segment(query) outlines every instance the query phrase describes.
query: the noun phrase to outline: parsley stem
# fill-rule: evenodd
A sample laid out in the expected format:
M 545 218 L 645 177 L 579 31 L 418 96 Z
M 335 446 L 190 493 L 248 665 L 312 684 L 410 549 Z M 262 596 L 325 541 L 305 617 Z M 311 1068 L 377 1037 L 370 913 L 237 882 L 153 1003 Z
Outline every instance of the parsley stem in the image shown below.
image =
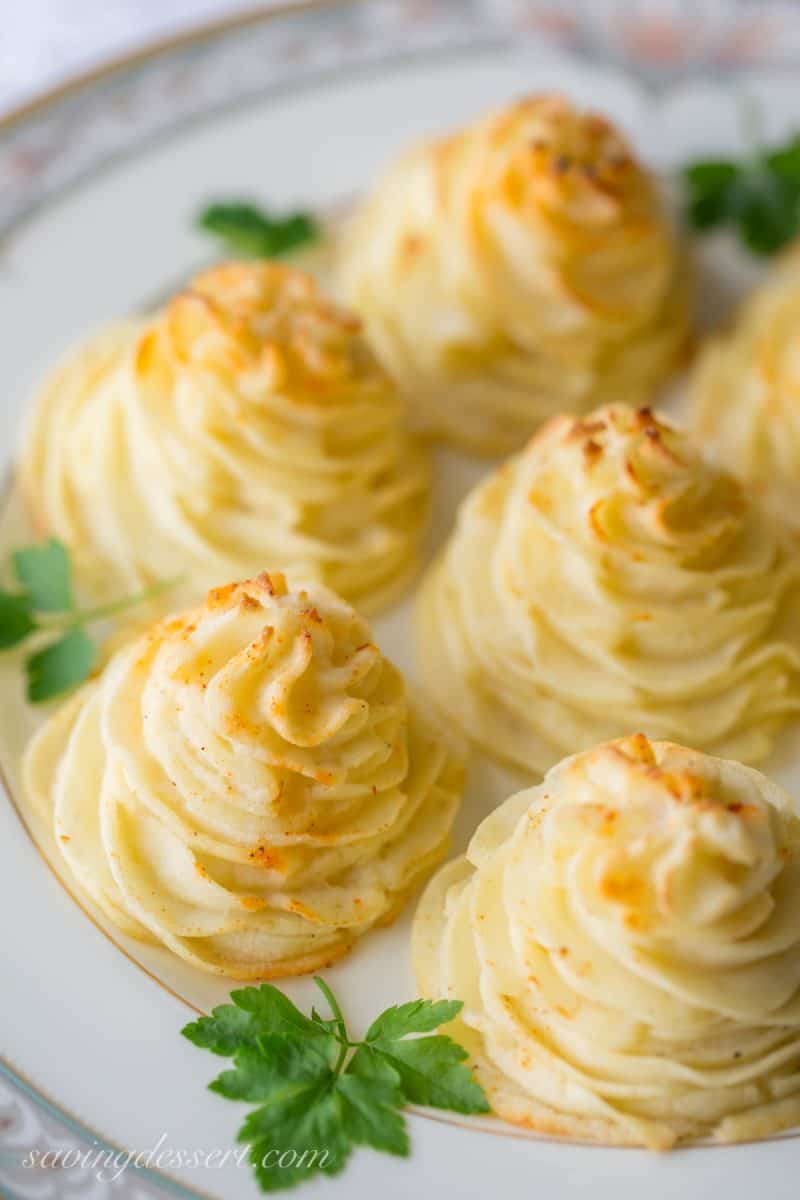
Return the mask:
M 744 93 L 739 98 L 739 117 L 742 134 L 748 150 L 748 156 L 755 165 L 761 166 L 764 158 L 763 139 L 763 126 L 761 106 L 755 96 L 750 93 Z
M 338 1075 L 343 1065 L 348 1050 L 352 1045 L 349 1041 L 347 1028 L 342 1011 L 331 989 L 321 977 L 315 976 L 314 981 L 327 1000 L 339 1030 L 340 1050 L 338 1059 L 334 1071 Z
M 119 612 L 147 601 L 180 583 L 180 576 L 174 578 L 157 582 L 137 592 L 117 600 L 85 610 L 77 610 L 63 614 L 54 614 L 50 620 L 41 621 L 41 614 L 37 614 L 41 624 L 49 627 L 54 626 L 68 630 L 98 620 L 112 616 Z

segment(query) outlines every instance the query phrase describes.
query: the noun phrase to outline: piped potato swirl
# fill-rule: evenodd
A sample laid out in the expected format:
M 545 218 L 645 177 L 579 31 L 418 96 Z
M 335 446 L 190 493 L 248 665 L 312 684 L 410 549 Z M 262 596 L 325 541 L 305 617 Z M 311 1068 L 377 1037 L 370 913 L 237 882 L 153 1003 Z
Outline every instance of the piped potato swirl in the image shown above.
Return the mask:
M 800 564 L 797 537 L 750 498 L 730 475 L 708 463 L 687 435 L 645 409 L 611 406 L 583 417 L 555 417 L 519 455 L 479 485 L 464 503 L 448 546 L 423 583 L 417 617 L 423 682 L 441 710 L 484 750 L 526 770 L 542 773 L 565 755 L 635 729 L 745 761 L 758 761 L 769 751 L 782 724 L 800 709 Z
M 800 825 L 791 798 L 754 769 L 637 735 L 584 752 L 552 768 L 542 784 L 511 798 L 481 823 L 464 858 L 444 867 L 427 887 L 415 920 L 413 954 L 421 995 L 463 999 L 464 1009 L 448 1031 L 467 1047 L 494 1111 L 507 1120 L 555 1136 L 660 1149 L 707 1136 L 729 1142 L 759 1138 L 800 1123 Z
M 368 625 L 343 601 L 319 584 L 289 587 L 282 574 L 264 575 L 210 592 L 205 605 L 164 620 L 113 656 L 98 680 L 85 687 L 39 730 L 25 755 L 25 782 L 30 800 L 53 829 L 56 844 L 75 880 L 112 922 L 133 936 L 155 940 L 198 967 L 237 978 L 265 978 L 306 972 L 338 959 L 367 929 L 393 918 L 422 874 L 444 854 L 463 783 L 461 766 L 436 731 L 409 700 L 402 677 L 374 645 Z
M 194 603 L 220 578 L 243 578 L 269 562 L 320 580 L 368 611 L 384 605 L 414 572 L 427 509 L 430 471 L 425 455 L 404 429 L 404 405 L 368 349 L 356 317 L 328 301 L 310 277 L 288 266 L 262 262 L 223 265 L 200 276 L 152 318 L 102 331 L 69 354 L 41 388 L 22 447 L 20 474 L 24 497 L 38 527 L 61 538 L 71 550 L 80 579 L 91 593 L 103 597 L 181 574 L 187 582 L 171 603 Z
M 784 255 L 765 282 L 746 298 L 731 331 L 713 338 L 698 360 L 691 380 L 692 426 L 718 460 L 783 517 L 800 526 L 800 314 L 800 242 Z
M 450 137 L 411 150 L 390 169 L 355 216 L 342 242 L 340 274 L 342 294 L 363 317 L 377 354 L 405 389 L 422 428 L 483 454 L 517 449 L 543 420 L 562 410 L 580 411 L 611 400 L 643 403 L 674 367 L 686 340 L 690 314 L 690 274 L 655 180 L 635 158 L 624 136 L 604 117 L 579 111 L 559 95 L 536 95 L 488 115 Z

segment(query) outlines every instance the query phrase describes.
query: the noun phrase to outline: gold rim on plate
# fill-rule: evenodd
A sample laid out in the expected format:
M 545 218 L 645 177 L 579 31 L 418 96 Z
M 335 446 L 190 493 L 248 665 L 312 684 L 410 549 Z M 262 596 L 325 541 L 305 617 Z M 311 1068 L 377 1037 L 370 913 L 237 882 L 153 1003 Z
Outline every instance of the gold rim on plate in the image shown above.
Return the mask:
M 175 50 L 212 40 L 231 31 L 297 13 L 342 7 L 354 0 L 284 0 L 284 2 L 266 7 L 262 5 L 242 11 L 229 17 L 206 22 L 181 32 L 154 39 L 138 49 L 105 58 L 97 65 L 71 75 L 64 81 L 40 92 L 4 113 L 0 113 L 0 134 L 5 134 L 24 121 L 45 111 L 118 74 Z M 369 0 L 357 0 L 364 5 Z

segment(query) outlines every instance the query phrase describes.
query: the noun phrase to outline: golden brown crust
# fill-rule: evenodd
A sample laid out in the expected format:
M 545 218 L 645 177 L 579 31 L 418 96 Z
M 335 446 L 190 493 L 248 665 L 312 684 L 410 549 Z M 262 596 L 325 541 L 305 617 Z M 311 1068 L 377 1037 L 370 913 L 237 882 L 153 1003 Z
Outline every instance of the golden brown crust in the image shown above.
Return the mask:
M 378 609 L 406 587 L 415 572 L 428 509 L 429 465 L 421 447 L 408 434 L 403 403 L 360 332 L 360 320 L 328 299 L 309 275 L 279 263 L 250 262 L 220 266 L 202 275 L 147 320 L 102 331 L 74 349 L 41 388 L 23 445 L 20 468 L 23 497 L 38 524 L 68 544 L 80 584 L 98 601 L 178 576 L 168 602 L 178 606 L 190 604 L 218 579 L 250 576 L 273 563 L 328 584 L 366 610 Z
M 464 1047 L 498 1117 L 555 1137 L 660 1150 L 709 1137 L 722 1141 L 748 1141 L 800 1123 L 800 997 L 797 986 L 800 940 L 793 914 L 800 891 L 800 824 L 793 801 L 758 771 L 638 734 L 578 754 L 553 767 L 541 785 L 515 795 L 481 822 L 464 857 L 444 867 L 426 888 L 415 921 L 412 953 L 420 993 L 432 999 L 459 994 L 465 1005 L 448 1030 Z
M 554 411 L 586 409 L 607 400 L 640 401 L 676 366 L 688 334 L 690 281 L 687 263 L 665 213 L 656 181 L 636 160 L 622 135 L 605 119 L 577 110 L 559 95 L 531 96 L 484 117 L 453 136 L 409 152 L 390 170 L 355 217 L 342 252 L 342 292 L 362 316 L 379 355 L 404 388 L 421 428 L 485 454 L 513 449 Z
M 797 330 L 800 319 L 800 243 L 780 257 L 763 284 L 748 296 L 728 329 L 709 340 L 697 362 L 690 383 L 692 426 L 712 456 L 743 480 L 749 493 L 761 496 L 780 518 L 797 525 L 800 521 L 800 362 L 797 353 Z
M 67 868 L 113 922 L 134 936 L 152 937 L 199 968 L 241 979 L 275 978 L 311 971 L 341 958 L 367 930 L 394 918 L 423 873 L 442 858 L 463 785 L 463 771 L 438 731 L 425 723 L 407 697 L 402 678 L 375 646 L 366 623 L 347 604 L 319 584 L 297 584 L 275 571 L 211 590 L 204 605 L 161 621 L 114 655 L 99 679 L 41 729 L 26 753 L 26 788 L 53 830 Z
M 584 416 L 559 415 L 546 423 L 519 455 L 480 483 L 462 504 L 454 532 L 419 591 L 418 618 L 422 679 L 444 715 L 488 753 L 526 771 L 543 772 L 562 756 L 639 726 L 653 736 L 686 741 L 713 752 L 754 763 L 767 754 L 784 723 L 800 712 L 800 568 L 792 531 L 756 504 L 732 475 L 707 462 L 694 439 L 648 408 L 613 405 Z

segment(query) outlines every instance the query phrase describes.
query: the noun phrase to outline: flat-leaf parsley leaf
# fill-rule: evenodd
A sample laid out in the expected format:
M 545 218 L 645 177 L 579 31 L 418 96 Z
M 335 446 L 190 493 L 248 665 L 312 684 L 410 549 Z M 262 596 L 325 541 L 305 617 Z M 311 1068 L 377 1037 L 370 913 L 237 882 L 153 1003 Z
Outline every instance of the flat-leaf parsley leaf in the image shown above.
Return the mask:
M 489 1112 L 488 1101 L 466 1065 L 467 1051 L 447 1037 L 432 1032 L 455 1017 L 462 1007 L 461 1002 L 418 1000 L 388 1009 L 375 1020 L 361 1043 L 351 1041 L 339 1004 L 325 981 L 316 979 L 331 1008 L 332 1017 L 324 1018 L 314 1009 L 309 1019 L 278 989 L 268 984 L 233 991 L 229 1003 L 183 1028 L 183 1035 L 196 1045 L 233 1059 L 233 1068 L 222 1072 L 209 1086 L 220 1095 L 256 1105 L 243 1122 L 237 1139 L 249 1145 L 249 1156 L 258 1183 L 265 1193 L 293 1187 L 317 1173 L 339 1174 L 356 1146 L 365 1146 L 401 1157 L 409 1155 L 409 1140 L 402 1108 L 408 1101 L 471 1113 Z
M 91 671 L 96 655 L 96 648 L 86 632 L 81 627 L 76 627 L 42 649 L 28 657 L 25 666 L 27 681 L 27 695 L 32 704 L 42 703 L 69 690 L 85 681 Z
M 24 593 L 11 592 L 0 590 L 0 650 L 10 648 L 21 642 L 36 628 L 30 598 Z
M 251 203 L 238 202 L 218 202 L 208 205 L 197 217 L 197 227 L 218 239 L 228 253 L 248 257 L 265 258 L 278 257 L 318 239 L 320 235 L 318 224 L 309 213 L 299 212 L 283 216 L 272 216 Z
M 71 562 L 67 546 L 52 536 L 47 541 L 16 549 L 11 556 L 11 568 L 18 584 L 18 590 L 0 590 L 0 650 L 8 650 L 34 637 L 35 650 L 25 658 L 24 666 L 27 682 L 27 696 L 31 703 L 42 703 L 69 690 L 85 681 L 97 660 L 97 647 L 85 628 L 88 624 L 148 600 L 175 584 L 175 580 L 155 584 L 139 593 L 87 610 L 78 609 L 74 595 Z
M 64 612 L 73 608 L 74 602 L 69 554 L 63 543 L 52 537 L 45 542 L 15 550 L 12 555 L 13 567 L 18 580 L 29 596 L 32 607 L 39 612 Z
M 800 233 L 800 135 L 795 135 L 782 146 L 770 151 L 758 151 L 741 161 L 713 160 L 696 162 L 684 168 L 683 176 L 687 191 L 687 217 L 693 228 L 703 231 L 723 226 L 735 227 L 743 242 L 756 254 L 769 255 L 780 249 Z

